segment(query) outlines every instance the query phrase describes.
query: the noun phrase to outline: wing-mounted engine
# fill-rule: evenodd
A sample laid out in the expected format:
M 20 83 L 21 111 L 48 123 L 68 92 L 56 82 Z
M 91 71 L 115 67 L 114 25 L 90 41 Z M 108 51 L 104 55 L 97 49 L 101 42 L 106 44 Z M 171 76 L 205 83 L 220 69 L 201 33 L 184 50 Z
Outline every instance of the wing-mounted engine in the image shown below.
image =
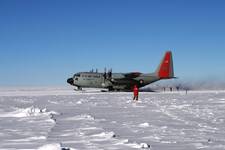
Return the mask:
M 112 77 L 112 69 L 108 70 L 108 73 L 105 67 L 103 75 L 104 79 L 104 83 L 106 80 L 110 80 Z
M 102 87 L 104 87 L 104 88 L 112 86 L 112 69 L 108 70 L 108 73 L 107 70 L 105 67 L 103 75 L 103 80 Z
M 137 78 L 143 73 L 138 72 L 122 73 L 112 73 L 112 69 L 110 69 L 107 73 L 106 67 L 103 74 L 103 80 L 102 87 L 106 88 L 119 89 L 126 89 L 130 90 L 134 85 L 138 85 L 138 86 L 143 84 L 145 82 L 142 80 L 137 80 Z
M 122 74 L 123 73 L 113 74 L 113 75 L 111 80 L 114 85 L 125 85 L 129 87 L 131 87 L 135 85 L 142 85 L 144 82 L 144 80 L 137 80 L 137 78 L 143 73 L 137 72 L 130 72 L 132 73 L 128 73 Z

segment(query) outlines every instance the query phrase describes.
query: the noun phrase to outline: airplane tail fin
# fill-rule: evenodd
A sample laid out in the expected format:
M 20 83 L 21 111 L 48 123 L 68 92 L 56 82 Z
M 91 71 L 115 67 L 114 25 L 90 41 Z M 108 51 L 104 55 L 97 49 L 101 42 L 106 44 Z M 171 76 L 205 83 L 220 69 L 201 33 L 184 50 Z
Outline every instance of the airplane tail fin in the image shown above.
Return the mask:
M 156 71 L 156 75 L 161 79 L 167 79 L 174 78 L 174 74 L 173 65 L 172 53 L 171 51 L 167 51 L 164 56 L 161 62 Z

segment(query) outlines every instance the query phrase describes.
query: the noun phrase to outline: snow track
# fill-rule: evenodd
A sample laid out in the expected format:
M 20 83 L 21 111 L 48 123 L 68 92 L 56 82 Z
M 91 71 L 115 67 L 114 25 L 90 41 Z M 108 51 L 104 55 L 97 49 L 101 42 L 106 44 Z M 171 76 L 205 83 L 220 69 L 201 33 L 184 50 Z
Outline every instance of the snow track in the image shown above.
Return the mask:
M 48 95 L 48 89 L 40 89 L 32 94 L 30 89 L 26 96 L 26 91 L 19 92 L 5 91 L 0 91 L 0 150 L 7 149 L 36 149 L 41 150 L 50 149 L 54 150 L 95 149 L 99 150 L 124 149 L 151 149 L 156 150 L 160 149 L 175 150 L 193 150 L 197 149 L 214 150 L 225 150 L 225 128 L 224 124 L 225 104 L 225 93 L 221 91 L 192 92 L 187 95 L 183 93 L 140 93 L 140 101 L 136 102 L 132 102 L 132 93 L 118 93 L 82 92 L 77 92 L 71 91 L 70 95 L 68 91 L 57 89 L 55 91 L 51 89 Z

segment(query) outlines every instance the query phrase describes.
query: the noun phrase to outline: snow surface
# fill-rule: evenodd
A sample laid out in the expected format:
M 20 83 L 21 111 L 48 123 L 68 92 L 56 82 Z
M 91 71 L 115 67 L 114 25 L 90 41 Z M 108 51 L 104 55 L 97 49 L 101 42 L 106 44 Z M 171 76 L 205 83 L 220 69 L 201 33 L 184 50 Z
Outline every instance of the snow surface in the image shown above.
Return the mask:
M 225 150 L 225 91 L 201 91 L 189 92 L 186 96 L 185 92 L 167 93 L 140 93 L 140 100 L 137 102 L 132 101 L 132 93 L 126 92 L 118 92 L 108 93 L 95 90 L 80 92 L 69 89 L 52 88 L 12 89 L 4 89 L 0 88 L 0 150 L 28 149 L 37 150 L 87 150 L 94 149 L 98 150 L 133 149 L 170 150 L 195 150 L 199 149 L 208 150 Z

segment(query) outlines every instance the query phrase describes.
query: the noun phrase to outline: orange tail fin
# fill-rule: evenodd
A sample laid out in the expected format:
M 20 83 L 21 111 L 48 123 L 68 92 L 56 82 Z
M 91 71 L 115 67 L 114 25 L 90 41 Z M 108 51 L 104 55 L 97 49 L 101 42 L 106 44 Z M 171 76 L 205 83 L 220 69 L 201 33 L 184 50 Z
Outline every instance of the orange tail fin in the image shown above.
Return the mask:
M 165 79 L 174 78 L 173 64 L 172 53 L 171 51 L 167 51 L 164 56 L 161 62 L 156 71 L 157 76 L 161 79 Z

